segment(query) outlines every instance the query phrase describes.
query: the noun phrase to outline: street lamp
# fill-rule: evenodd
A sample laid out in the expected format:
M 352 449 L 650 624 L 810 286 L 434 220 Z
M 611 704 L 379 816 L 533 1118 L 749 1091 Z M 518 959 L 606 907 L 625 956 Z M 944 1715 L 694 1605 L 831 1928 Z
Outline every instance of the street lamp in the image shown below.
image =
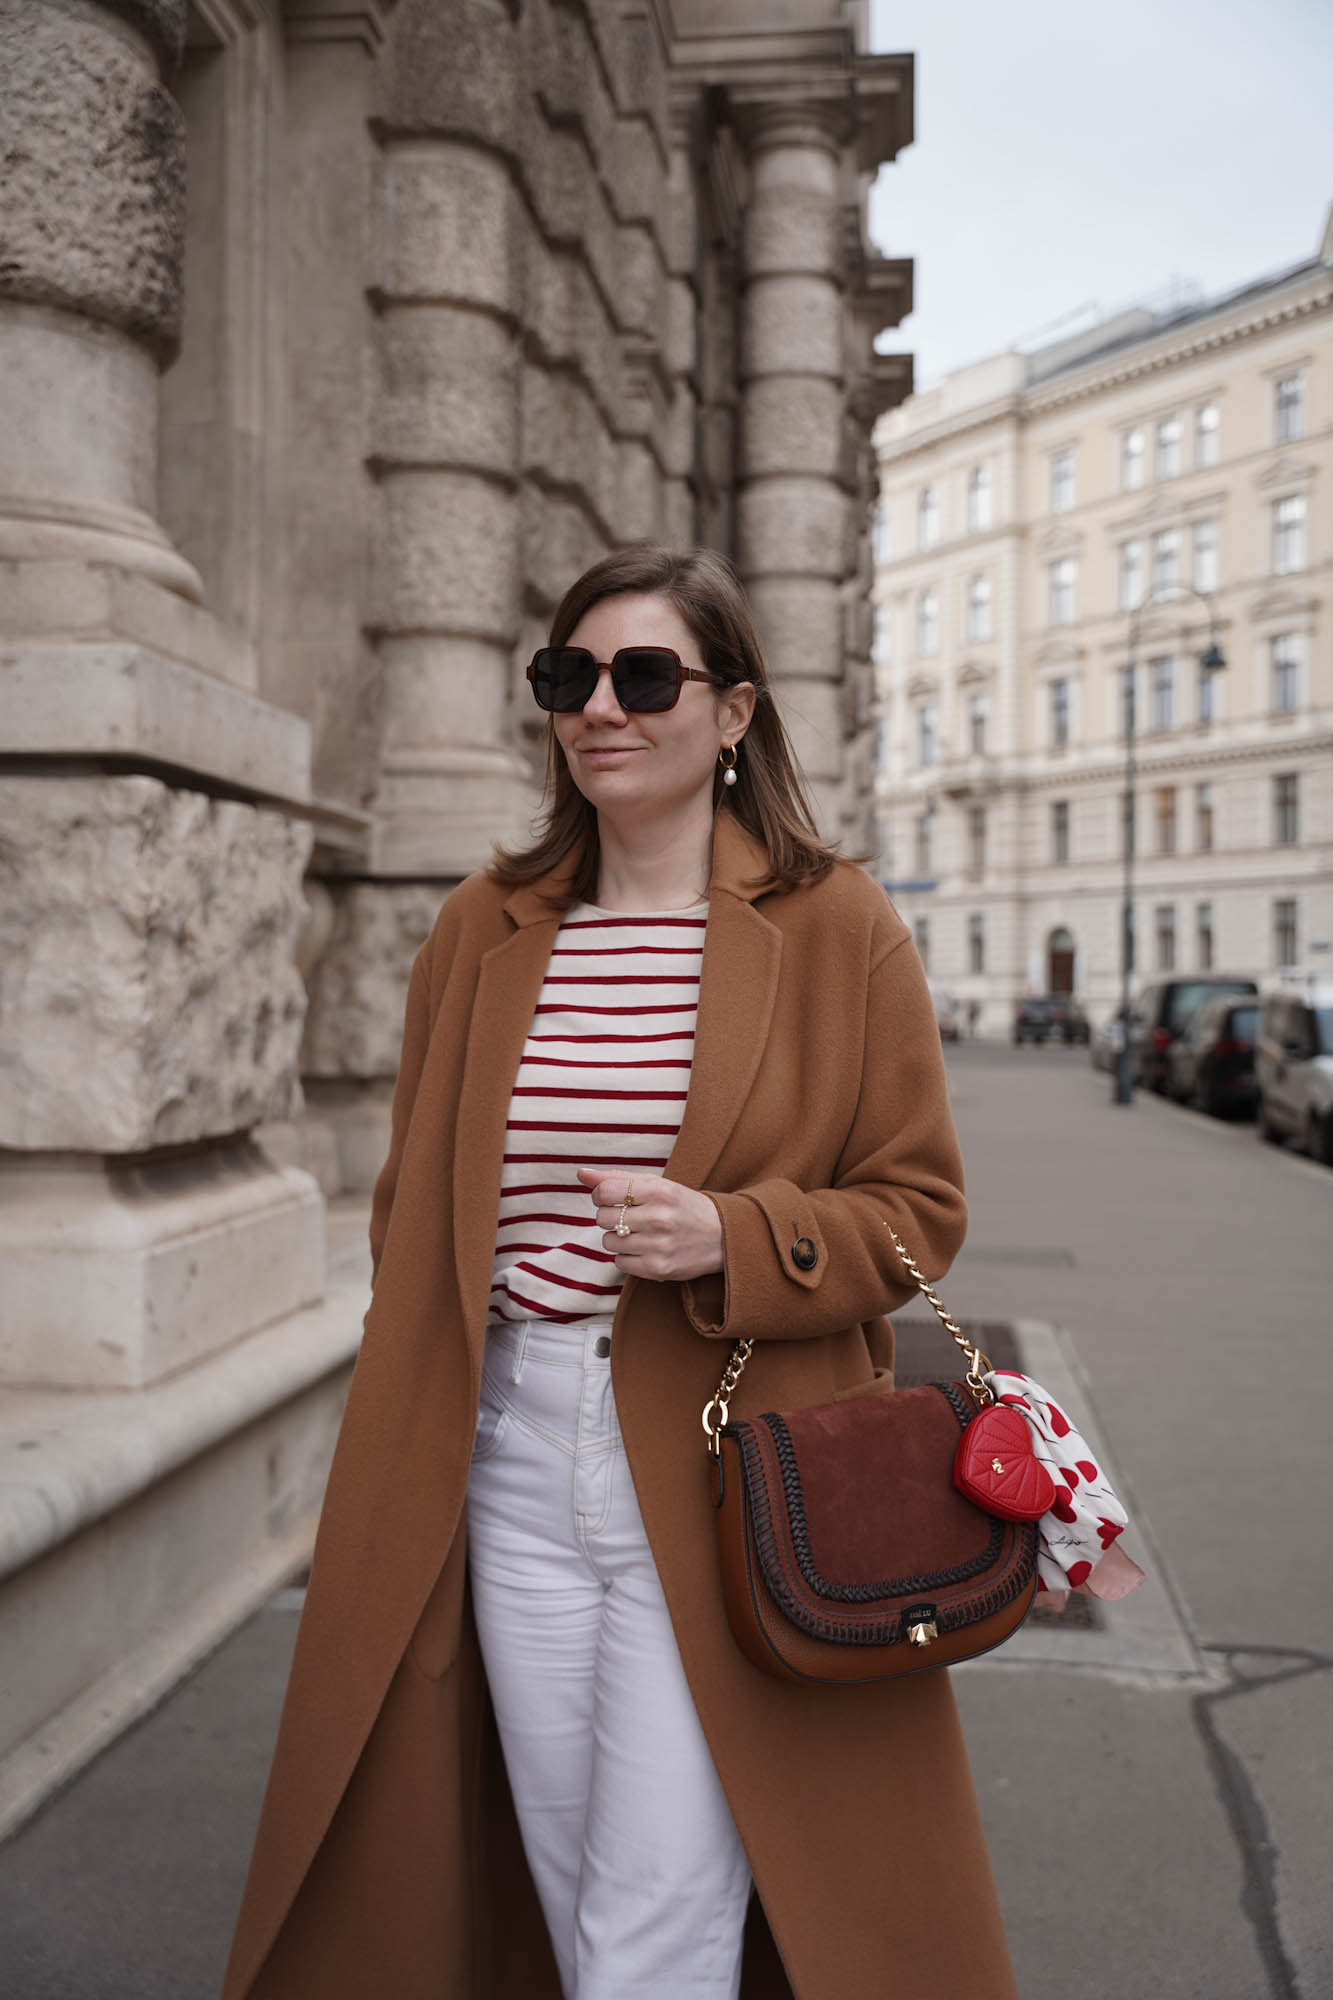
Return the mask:
M 1130 991 L 1134 966 L 1133 875 L 1136 820 L 1136 714 L 1137 697 L 1136 662 L 1142 614 L 1153 606 L 1178 602 L 1183 595 L 1193 596 L 1208 608 L 1209 638 L 1205 650 L 1197 657 L 1200 670 L 1207 676 L 1226 667 L 1225 657 L 1217 641 L 1218 619 L 1214 596 L 1189 584 L 1178 584 L 1151 592 L 1132 608 L 1123 691 L 1126 744 L 1125 789 L 1123 803 L 1123 836 L 1124 866 L 1120 947 L 1121 999 L 1113 1078 L 1112 1102 L 1130 1105 L 1133 1097 L 1130 1026 Z

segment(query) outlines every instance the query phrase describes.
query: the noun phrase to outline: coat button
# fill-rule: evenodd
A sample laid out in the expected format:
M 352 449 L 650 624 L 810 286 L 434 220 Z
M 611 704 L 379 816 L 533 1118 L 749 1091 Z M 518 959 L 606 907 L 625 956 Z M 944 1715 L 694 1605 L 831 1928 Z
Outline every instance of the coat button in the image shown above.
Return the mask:
M 810 1238 L 803 1236 L 795 1241 L 791 1249 L 792 1260 L 801 1270 L 812 1270 L 818 1262 L 818 1250 Z
M 598 1336 L 594 1344 L 594 1353 L 598 1358 L 605 1359 L 609 1357 L 611 1352 L 611 1342 L 608 1336 Z

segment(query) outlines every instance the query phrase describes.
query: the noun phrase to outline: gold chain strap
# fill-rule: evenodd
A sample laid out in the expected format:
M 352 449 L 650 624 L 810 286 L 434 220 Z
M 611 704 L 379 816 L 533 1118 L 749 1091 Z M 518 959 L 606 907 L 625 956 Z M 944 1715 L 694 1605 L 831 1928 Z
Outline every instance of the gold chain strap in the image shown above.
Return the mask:
M 994 1367 L 989 1357 L 969 1339 L 948 1311 L 890 1224 L 881 1218 L 882 1226 L 887 1229 L 898 1257 L 969 1362 L 966 1380 L 970 1389 L 983 1405 L 993 1402 L 993 1395 L 983 1378 Z M 754 1339 L 747 1339 L 736 1344 L 714 1395 L 704 1407 L 701 1420 L 714 1456 L 720 1454 L 720 1432 L 728 1420 L 729 1403 L 753 1351 Z

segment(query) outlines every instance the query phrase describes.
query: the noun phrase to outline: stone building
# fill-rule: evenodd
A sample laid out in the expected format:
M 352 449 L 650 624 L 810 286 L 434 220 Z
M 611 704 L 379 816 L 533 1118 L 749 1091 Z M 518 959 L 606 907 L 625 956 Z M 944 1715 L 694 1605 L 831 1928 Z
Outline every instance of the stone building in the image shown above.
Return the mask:
M 910 309 L 913 268 L 866 245 L 867 182 L 913 136 L 913 58 L 867 54 L 865 0 L 0 0 L 0 1684 L 0 1827 L 12 1823 L 305 1558 L 365 1299 L 364 1196 L 382 1157 L 408 965 L 446 890 L 529 822 L 540 737 L 521 671 L 563 586 L 595 556 L 633 537 L 709 542 L 736 557 L 827 829 L 864 841 L 868 818 L 870 426 L 910 385 L 910 361 L 876 354 L 873 338 Z
M 981 1008 L 981 1032 L 1007 1034 L 1019 995 L 1073 989 L 1104 1019 L 1119 1001 L 1128 649 L 1134 640 L 1136 985 L 1157 973 L 1219 970 L 1263 978 L 1291 964 L 1333 971 L 1333 315 L 1333 214 L 1314 257 L 1212 300 L 1129 312 L 1033 352 L 1002 354 L 955 373 L 884 418 L 878 429 L 881 489 L 876 590 L 880 760 L 880 865 L 938 986 Z M 1211 639 L 1226 657 L 1222 672 L 1198 668 Z

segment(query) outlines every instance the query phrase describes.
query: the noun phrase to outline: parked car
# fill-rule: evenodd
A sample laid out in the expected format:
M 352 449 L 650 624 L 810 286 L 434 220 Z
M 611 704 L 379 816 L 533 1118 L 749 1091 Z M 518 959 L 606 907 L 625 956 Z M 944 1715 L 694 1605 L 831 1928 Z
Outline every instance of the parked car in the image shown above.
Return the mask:
M 942 1041 L 958 1042 L 961 1038 L 962 1026 L 962 1009 L 955 996 L 950 993 L 931 987 L 931 995 L 937 1023 Z
M 1170 1094 L 1179 1101 L 1192 1101 L 1212 1116 L 1221 1116 L 1230 1111 L 1251 1111 L 1255 1101 L 1255 1042 L 1258 1008 L 1256 999 L 1219 994 L 1204 1000 L 1191 1016 L 1184 1032 L 1169 1049 Z
M 1311 1157 L 1333 1166 L 1333 980 L 1294 975 L 1263 997 L 1259 1010 L 1256 1055 L 1256 1119 L 1260 1137 L 1271 1142 L 1290 1134 L 1302 1139 Z
M 1067 995 L 1048 995 L 1028 998 L 1020 1002 L 1015 1011 L 1012 1038 L 1015 1046 L 1027 1041 L 1043 1043 L 1049 1039 L 1067 1043 L 1086 1043 L 1090 1037 L 1090 1026 L 1087 1015 L 1077 1001 Z
M 1154 982 L 1142 989 L 1134 1005 L 1130 1025 L 1132 1075 L 1137 1082 L 1161 1093 L 1168 1087 L 1170 1046 L 1182 1035 L 1192 1015 L 1204 1000 L 1218 994 L 1236 996 L 1257 994 L 1257 984 L 1251 979 L 1209 975 L 1196 975 Z

